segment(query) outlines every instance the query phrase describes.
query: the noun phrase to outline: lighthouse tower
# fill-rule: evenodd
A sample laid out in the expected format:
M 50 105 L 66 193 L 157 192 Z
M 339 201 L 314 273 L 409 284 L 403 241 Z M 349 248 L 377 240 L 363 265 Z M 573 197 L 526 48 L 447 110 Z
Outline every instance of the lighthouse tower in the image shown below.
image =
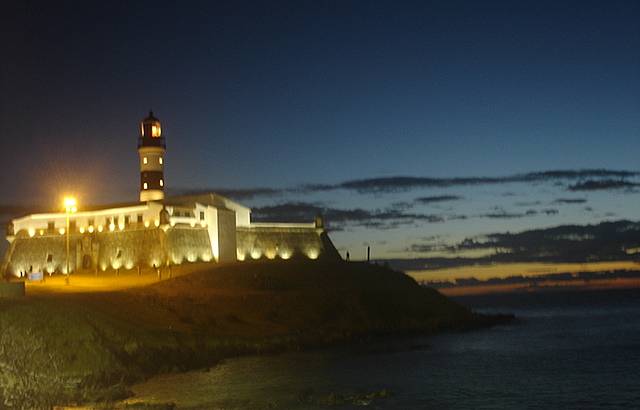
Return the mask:
M 160 122 L 150 110 L 149 114 L 141 123 L 141 134 L 138 140 L 138 149 L 140 164 L 140 201 L 144 202 L 164 199 L 164 160 L 166 149 L 165 141 L 162 135 Z

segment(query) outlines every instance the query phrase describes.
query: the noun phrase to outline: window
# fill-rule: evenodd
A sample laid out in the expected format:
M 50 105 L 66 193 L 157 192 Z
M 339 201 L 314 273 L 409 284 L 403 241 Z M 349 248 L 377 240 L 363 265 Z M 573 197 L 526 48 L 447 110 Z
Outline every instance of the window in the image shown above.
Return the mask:
M 143 189 L 146 189 L 144 190 L 148 189 L 148 185 L 147 182 L 144 182 L 143 185 Z
M 95 223 L 94 219 L 92 218 L 88 220 L 88 225 L 93 226 Z
M 164 186 L 163 179 L 160 179 L 159 183 L 161 188 L 162 187 Z
M 143 216 L 142 214 L 138 214 L 137 217 L 137 221 L 138 223 L 142 223 L 143 221 Z
M 204 211 L 200 211 L 200 220 L 204 220 L 205 218 L 205 213 Z
M 163 158 L 161 157 L 159 157 L 159 164 L 162 165 L 163 163 Z
M 48 221 L 47 225 L 47 229 L 50 231 L 53 231 L 55 228 L 55 222 L 53 221 Z
M 147 164 L 148 162 L 148 161 L 147 157 L 143 157 L 143 164 Z
M 51 263 L 53 260 L 53 255 L 51 254 L 47 254 L 47 263 Z
M 124 220 L 124 222 L 125 226 L 130 224 L 130 217 L 129 215 L 125 215 Z

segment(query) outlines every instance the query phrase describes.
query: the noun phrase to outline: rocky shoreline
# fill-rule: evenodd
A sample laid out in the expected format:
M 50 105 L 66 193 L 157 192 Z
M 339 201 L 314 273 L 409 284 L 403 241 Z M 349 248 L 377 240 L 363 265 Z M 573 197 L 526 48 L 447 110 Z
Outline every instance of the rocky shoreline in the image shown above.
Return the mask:
M 315 348 L 346 343 L 365 343 L 372 338 L 430 334 L 446 331 L 463 331 L 507 323 L 513 320 L 513 315 L 481 315 L 472 312 L 434 290 L 421 287 L 412 279 L 402 273 L 378 266 L 356 263 L 314 263 L 286 264 L 274 262 L 215 267 L 153 285 L 126 291 L 85 294 L 52 294 L 0 301 L 0 405 L 18 408 L 45 408 L 55 405 L 75 405 L 98 402 L 97 409 L 130 396 L 129 386 L 157 374 L 207 368 L 226 358 L 250 354 L 266 354 Z

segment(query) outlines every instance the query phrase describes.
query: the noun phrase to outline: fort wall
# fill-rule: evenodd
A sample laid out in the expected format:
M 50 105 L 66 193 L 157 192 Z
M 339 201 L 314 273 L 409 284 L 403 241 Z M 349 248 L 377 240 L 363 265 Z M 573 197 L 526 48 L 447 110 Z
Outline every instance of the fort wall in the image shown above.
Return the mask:
M 322 236 L 325 235 L 324 230 L 304 227 L 269 226 L 265 226 L 246 228 L 238 228 L 236 236 L 237 240 L 238 260 L 257 259 L 263 258 L 274 259 L 307 258 L 311 259 L 326 258 L 336 258 L 337 252 L 330 240 L 324 241 Z
M 146 267 L 160 266 L 168 263 L 175 264 L 200 261 L 211 261 L 213 257 L 207 229 L 175 226 L 166 230 L 158 228 L 84 234 L 70 234 L 70 271 L 86 270 L 129 269 L 137 266 Z M 14 242 L 7 253 L 6 269 L 8 273 L 17 276 L 31 272 L 66 273 L 66 235 L 47 235 L 30 237 L 22 231 L 15 237 Z
M 257 259 L 297 259 L 340 258 L 324 230 L 292 225 L 263 225 L 255 227 L 236 227 L 233 212 L 223 210 L 216 217 L 219 255 L 214 255 L 208 227 L 197 225 L 193 226 L 182 224 L 171 227 L 167 225 L 157 227 L 87 233 L 74 233 L 70 235 L 70 271 L 103 271 L 107 269 L 131 269 L 137 267 L 149 267 L 215 260 L 230 262 Z M 31 236 L 22 230 L 14 238 L 5 257 L 6 273 L 16 276 L 22 276 L 31 272 L 66 273 L 66 235 L 48 234 Z

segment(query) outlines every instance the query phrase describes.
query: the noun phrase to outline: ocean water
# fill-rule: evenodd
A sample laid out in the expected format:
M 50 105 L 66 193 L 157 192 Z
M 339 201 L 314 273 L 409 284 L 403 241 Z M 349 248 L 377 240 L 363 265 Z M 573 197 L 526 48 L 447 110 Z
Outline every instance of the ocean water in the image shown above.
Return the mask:
M 457 298 L 463 303 L 481 312 L 512 312 L 519 318 L 515 323 L 471 332 L 378 341 L 344 347 L 266 357 L 247 357 L 229 360 L 209 370 L 161 376 L 135 387 L 136 399 L 152 402 L 173 402 L 180 408 L 231 409 L 523 409 L 617 409 L 640 408 L 640 289 L 621 290 L 557 292 L 492 295 Z

